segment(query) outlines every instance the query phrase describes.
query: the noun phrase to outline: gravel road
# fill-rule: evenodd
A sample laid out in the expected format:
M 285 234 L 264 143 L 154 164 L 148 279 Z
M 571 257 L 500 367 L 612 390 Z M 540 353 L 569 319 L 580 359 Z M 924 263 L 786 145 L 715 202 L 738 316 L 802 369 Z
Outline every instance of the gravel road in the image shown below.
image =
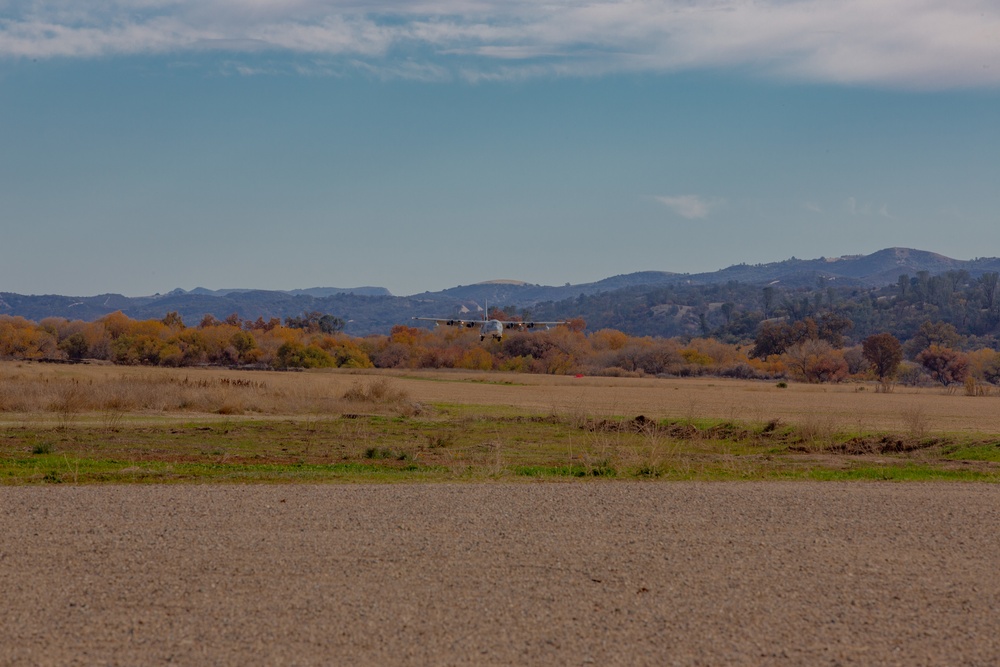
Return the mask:
M 86 664 L 289 665 L 352 664 L 845 665 L 994 665 L 1000 663 L 1000 487 L 968 484 L 658 483 L 589 483 L 393 485 L 0 487 L 0 665 Z

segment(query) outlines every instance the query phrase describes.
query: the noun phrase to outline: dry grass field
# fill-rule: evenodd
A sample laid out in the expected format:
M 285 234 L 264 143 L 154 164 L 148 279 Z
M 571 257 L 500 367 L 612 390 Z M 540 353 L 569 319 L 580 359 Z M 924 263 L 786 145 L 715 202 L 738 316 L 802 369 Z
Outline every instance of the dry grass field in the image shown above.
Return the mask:
M 815 385 L 794 383 L 780 389 L 775 382 L 731 380 L 716 378 L 642 379 L 429 371 L 400 374 L 399 386 L 421 401 L 455 403 L 484 406 L 509 406 L 538 413 L 631 416 L 643 415 L 650 418 L 714 419 L 761 423 L 776 419 L 795 424 L 816 425 L 837 429 L 909 431 L 915 428 L 930 432 L 1000 433 L 1000 396 L 968 397 L 960 390 L 949 393 L 937 388 L 897 388 L 891 394 L 876 394 L 874 384 Z
M 791 383 L 784 389 L 769 381 L 744 381 L 713 378 L 649 379 L 559 376 L 443 370 L 274 372 L 215 369 L 186 369 L 0 362 L 0 422 L 11 423 L 27 419 L 49 421 L 71 414 L 81 418 L 115 410 L 133 415 L 184 416 L 200 413 L 240 416 L 336 415 L 356 408 L 342 398 L 353 385 L 364 384 L 374 377 L 391 378 L 391 390 L 404 396 L 407 403 L 421 405 L 450 404 L 537 414 L 700 419 L 728 420 L 755 423 L 779 419 L 788 423 L 864 431 L 873 430 L 1000 434 L 1000 396 L 968 397 L 959 389 L 897 387 L 892 394 L 875 393 L 875 384 L 816 385 Z
M 703 479 L 844 478 L 925 478 L 994 479 L 1000 477 L 1000 397 L 898 387 L 892 394 L 876 393 L 872 384 L 815 385 L 712 379 L 635 379 L 444 371 L 365 371 L 255 372 L 213 368 L 183 369 L 0 362 L 0 483 L 222 480 L 443 480 L 547 476 Z

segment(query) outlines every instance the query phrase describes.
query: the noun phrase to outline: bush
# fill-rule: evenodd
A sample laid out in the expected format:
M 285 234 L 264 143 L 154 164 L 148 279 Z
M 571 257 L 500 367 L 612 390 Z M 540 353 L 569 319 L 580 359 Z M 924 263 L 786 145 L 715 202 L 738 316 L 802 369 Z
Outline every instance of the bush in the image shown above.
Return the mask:
M 766 376 L 755 369 L 747 363 L 739 363 L 722 369 L 717 373 L 721 377 L 740 379 L 764 379 Z
M 367 459 L 390 459 L 397 458 L 397 455 L 392 450 L 384 448 L 375 447 L 371 447 L 366 449 L 364 456 Z
M 54 445 L 50 442 L 42 442 L 35 445 L 32 449 L 32 453 L 36 455 L 40 455 L 53 453 L 55 449 Z
M 377 378 L 365 383 L 355 382 L 345 393 L 343 398 L 348 401 L 380 404 L 401 402 L 407 398 L 406 392 L 398 390 L 388 378 Z
M 629 371 L 616 366 L 611 366 L 595 370 L 589 372 L 590 375 L 608 377 L 636 378 L 643 377 L 644 374 L 641 370 L 637 371 Z
M 275 363 L 278 368 L 313 368 L 334 367 L 335 363 L 332 357 L 321 349 L 313 346 L 304 346 L 300 343 L 286 342 L 278 350 Z

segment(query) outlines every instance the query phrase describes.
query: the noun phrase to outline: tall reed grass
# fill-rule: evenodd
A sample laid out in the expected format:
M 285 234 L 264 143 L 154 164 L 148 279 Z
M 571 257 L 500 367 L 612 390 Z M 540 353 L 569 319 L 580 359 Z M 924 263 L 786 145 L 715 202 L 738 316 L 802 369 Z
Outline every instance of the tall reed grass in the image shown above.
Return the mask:
M 127 414 L 183 412 L 234 415 L 254 414 L 269 415 L 310 415 L 337 414 L 364 406 L 367 411 L 410 409 L 406 392 L 397 389 L 388 378 L 374 378 L 366 382 L 341 374 L 317 373 L 245 373 L 220 369 L 190 370 L 122 368 L 105 366 L 51 367 L 42 364 L 0 363 L 0 413 L 49 414 L 66 423 L 85 413 L 97 414 L 107 429 L 115 430 Z

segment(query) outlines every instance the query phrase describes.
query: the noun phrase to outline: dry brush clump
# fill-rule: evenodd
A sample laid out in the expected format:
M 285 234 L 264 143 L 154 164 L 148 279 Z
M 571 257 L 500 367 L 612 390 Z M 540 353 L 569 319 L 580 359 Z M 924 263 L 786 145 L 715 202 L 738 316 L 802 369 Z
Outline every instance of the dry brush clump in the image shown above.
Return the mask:
M 364 381 L 360 380 L 355 381 L 342 396 L 344 400 L 355 403 L 381 405 L 393 405 L 402 403 L 408 400 L 408 395 L 405 391 L 398 389 L 391 379 L 384 377 L 376 377 Z
M 992 392 L 992 387 L 988 384 L 982 381 L 978 380 L 972 375 L 967 375 L 964 381 L 965 396 L 989 396 Z
M 815 451 L 819 451 L 827 449 L 835 443 L 837 434 L 837 426 L 833 419 L 827 416 L 811 415 L 794 425 L 794 431 L 800 441 L 802 447 Z

